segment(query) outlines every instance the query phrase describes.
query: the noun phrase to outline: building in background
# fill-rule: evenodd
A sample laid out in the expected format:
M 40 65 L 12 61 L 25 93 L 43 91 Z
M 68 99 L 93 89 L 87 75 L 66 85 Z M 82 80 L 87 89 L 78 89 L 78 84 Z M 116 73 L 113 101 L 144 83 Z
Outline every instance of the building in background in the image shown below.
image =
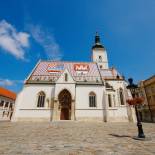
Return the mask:
M 2 87 L 0 87 L 0 120 L 11 120 L 12 115 L 15 103 L 16 98 L 16 94 L 13 92 Z
M 126 121 L 126 122 L 135 120 L 134 113 L 131 108 L 127 105 L 126 101 L 128 98 L 129 93 L 126 88 L 127 84 L 122 75 L 114 68 L 109 68 L 106 48 L 101 44 L 99 35 L 96 33 L 95 39 L 95 43 L 92 47 L 92 60 L 89 62 L 75 62 L 53 61 L 39 61 L 33 70 L 27 78 L 25 82 L 23 90 L 19 93 L 16 101 L 15 110 L 12 121 L 47 121 L 66 120 L 105 121 L 105 122 L 110 121 L 121 122 Z
M 139 90 L 140 95 L 144 97 L 145 99 L 144 104 L 142 107 L 141 105 L 140 112 L 142 120 L 142 121 L 155 122 L 155 75 L 153 75 L 153 76 L 145 80 L 140 82 L 139 84 L 140 92 Z

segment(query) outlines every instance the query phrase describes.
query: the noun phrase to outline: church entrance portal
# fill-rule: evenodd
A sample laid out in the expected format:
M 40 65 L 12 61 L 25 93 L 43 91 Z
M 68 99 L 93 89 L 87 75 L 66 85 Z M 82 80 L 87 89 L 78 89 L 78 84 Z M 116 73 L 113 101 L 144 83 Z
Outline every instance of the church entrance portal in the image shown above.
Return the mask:
M 71 95 L 69 91 L 65 89 L 61 91 L 58 96 L 60 111 L 60 120 L 71 120 Z

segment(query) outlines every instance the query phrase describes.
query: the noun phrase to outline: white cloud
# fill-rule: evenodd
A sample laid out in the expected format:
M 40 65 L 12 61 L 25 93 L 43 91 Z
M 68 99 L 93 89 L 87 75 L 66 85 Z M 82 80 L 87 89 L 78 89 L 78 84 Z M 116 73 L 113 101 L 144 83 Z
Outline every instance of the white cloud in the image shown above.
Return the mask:
M 29 34 L 23 32 L 19 32 L 17 36 L 16 37 L 17 40 L 21 43 L 23 47 L 29 47 L 29 44 L 28 40 Z
M 0 47 L 4 49 L 6 51 L 14 56 L 19 59 L 25 59 L 24 54 L 25 56 L 25 52 L 24 50 L 29 47 L 29 36 L 31 36 L 27 33 L 23 32 L 17 32 L 17 30 L 10 24 L 4 20 L 3 20 L 1 21 L 0 22 Z
M 10 86 L 14 85 L 14 82 L 10 80 L 6 79 L 0 79 L 0 85 L 3 86 Z
M 30 32 L 37 43 L 38 43 L 43 47 L 46 54 L 48 58 L 48 59 L 55 60 L 60 60 L 62 57 L 63 56 L 59 46 L 54 37 L 49 31 L 43 29 L 43 27 L 36 25 L 38 26 L 30 25 L 29 24 L 28 28 L 30 31 Z
M 23 81 L 21 80 L 14 80 L 4 79 L 0 79 L 0 86 L 5 86 L 3 87 L 8 86 L 12 86 L 17 84 L 18 83 L 23 83 Z

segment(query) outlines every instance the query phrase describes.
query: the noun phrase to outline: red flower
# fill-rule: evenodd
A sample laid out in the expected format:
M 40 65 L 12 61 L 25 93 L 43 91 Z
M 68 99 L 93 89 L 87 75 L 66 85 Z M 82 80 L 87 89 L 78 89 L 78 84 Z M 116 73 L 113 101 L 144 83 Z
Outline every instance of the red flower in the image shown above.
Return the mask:
M 142 104 L 144 100 L 144 98 L 142 97 L 136 97 L 132 99 L 128 99 L 127 102 L 129 105 L 135 105 Z

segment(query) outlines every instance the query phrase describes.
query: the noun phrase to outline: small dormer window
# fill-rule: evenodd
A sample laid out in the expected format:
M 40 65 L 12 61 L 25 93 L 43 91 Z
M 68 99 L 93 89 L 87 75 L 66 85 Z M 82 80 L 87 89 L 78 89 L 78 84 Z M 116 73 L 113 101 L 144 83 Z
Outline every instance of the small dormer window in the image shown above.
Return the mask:
M 65 73 L 65 81 L 68 81 L 68 75 L 69 74 Z

